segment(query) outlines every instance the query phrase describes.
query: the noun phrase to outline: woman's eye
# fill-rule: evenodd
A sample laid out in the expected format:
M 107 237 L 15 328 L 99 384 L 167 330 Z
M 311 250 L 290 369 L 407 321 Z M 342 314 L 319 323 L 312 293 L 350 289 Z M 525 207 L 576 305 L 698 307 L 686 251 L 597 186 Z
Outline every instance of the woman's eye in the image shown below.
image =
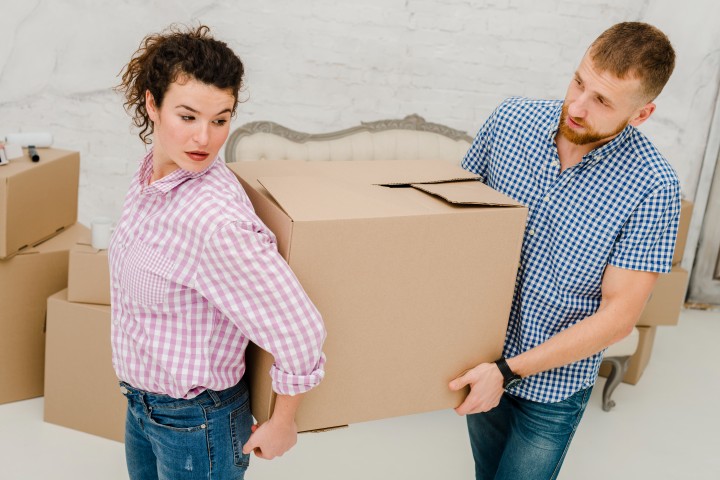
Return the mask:
M 221 120 L 217 120 L 215 121 L 216 125 L 221 126 L 225 125 L 227 122 L 228 121 L 223 119 Z
M 181 119 L 184 121 L 190 121 L 194 120 L 194 117 L 192 116 L 181 116 Z

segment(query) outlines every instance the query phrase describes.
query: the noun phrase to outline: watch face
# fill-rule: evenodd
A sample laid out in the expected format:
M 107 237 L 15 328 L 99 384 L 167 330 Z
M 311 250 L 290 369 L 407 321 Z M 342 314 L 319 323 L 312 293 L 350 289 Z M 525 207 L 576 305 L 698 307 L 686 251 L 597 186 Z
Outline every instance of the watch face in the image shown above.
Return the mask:
M 505 389 L 511 389 L 520 384 L 522 380 L 521 381 L 521 377 L 517 376 L 514 376 L 514 377 L 507 381 L 506 386 L 505 384 Z

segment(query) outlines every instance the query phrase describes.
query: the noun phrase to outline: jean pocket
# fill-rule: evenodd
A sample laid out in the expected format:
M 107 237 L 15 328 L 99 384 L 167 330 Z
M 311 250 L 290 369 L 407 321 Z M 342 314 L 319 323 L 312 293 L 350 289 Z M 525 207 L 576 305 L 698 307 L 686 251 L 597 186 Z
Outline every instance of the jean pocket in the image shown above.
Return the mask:
M 234 456 L 234 462 L 236 466 L 243 467 L 248 467 L 250 460 L 250 454 L 244 454 L 242 451 L 243 447 L 248 440 L 251 434 L 251 429 L 253 421 L 249 406 L 249 401 L 246 400 L 241 406 L 231 412 L 231 432 Z
M 190 433 L 205 430 L 207 426 L 204 411 L 200 405 L 194 405 L 190 406 L 177 408 L 148 407 L 148 418 L 151 423 L 156 426 L 173 431 Z

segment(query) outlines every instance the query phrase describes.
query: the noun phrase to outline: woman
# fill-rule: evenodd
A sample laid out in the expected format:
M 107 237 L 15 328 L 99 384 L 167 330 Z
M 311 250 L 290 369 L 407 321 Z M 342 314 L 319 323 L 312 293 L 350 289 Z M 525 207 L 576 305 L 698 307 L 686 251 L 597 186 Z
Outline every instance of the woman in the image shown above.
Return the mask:
M 126 458 L 131 479 L 243 479 L 251 451 L 263 459 L 281 455 L 296 443 L 294 416 L 301 394 L 317 385 L 324 375 L 322 345 L 326 334 L 321 317 L 276 249 L 275 237 L 258 218 L 240 184 L 218 156 L 236 110 L 243 74 L 243 63 L 225 43 L 212 39 L 206 26 L 191 29 L 176 28 L 146 37 L 124 70 L 120 89 L 126 96 L 125 108 L 132 114 L 144 144 L 153 143 L 133 179 L 109 249 L 112 287 L 112 330 L 113 364 L 128 402 L 126 429 Z M 275 363 L 270 371 L 278 401 L 270 421 L 253 427 L 244 377 L 244 353 L 250 340 L 274 355 Z

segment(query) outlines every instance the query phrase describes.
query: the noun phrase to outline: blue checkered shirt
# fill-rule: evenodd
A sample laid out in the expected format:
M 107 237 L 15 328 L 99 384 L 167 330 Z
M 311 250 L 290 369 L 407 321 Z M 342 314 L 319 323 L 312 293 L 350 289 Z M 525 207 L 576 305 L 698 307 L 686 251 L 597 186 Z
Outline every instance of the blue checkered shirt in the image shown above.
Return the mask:
M 600 304 L 602 275 L 607 264 L 622 268 L 664 273 L 670 271 L 677 230 L 680 207 L 679 181 L 673 168 L 641 132 L 631 126 L 626 127 L 615 139 L 585 155 L 580 163 L 561 172 L 555 140 L 563 101 L 534 100 L 511 98 L 502 103 L 492 114 L 480 130 L 462 163 L 464 168 L 480 175 L 486 184 L 526 205 L 529 210 L 503 356 L 510 358 L 541 344 L 556 334 L 595 313 Z M 529 377 L 509 393 L 530 400 L 547 403 L 561 401 L 578 391 L 594 384 L 602 358 L 602 351 L 591 357 Z

